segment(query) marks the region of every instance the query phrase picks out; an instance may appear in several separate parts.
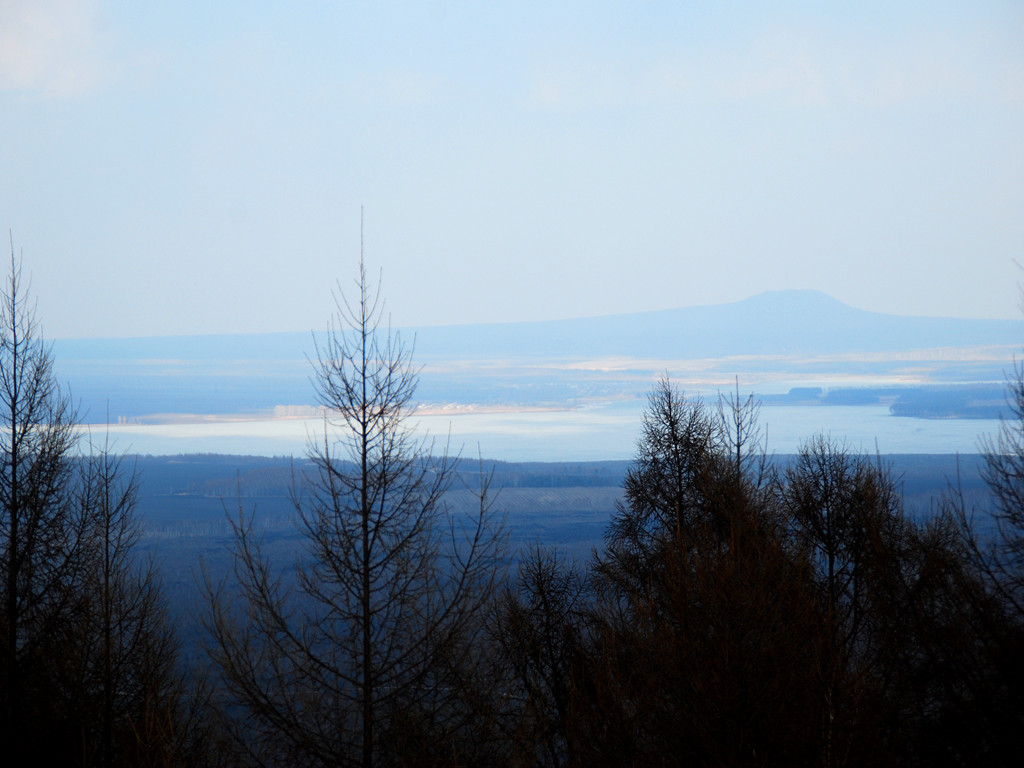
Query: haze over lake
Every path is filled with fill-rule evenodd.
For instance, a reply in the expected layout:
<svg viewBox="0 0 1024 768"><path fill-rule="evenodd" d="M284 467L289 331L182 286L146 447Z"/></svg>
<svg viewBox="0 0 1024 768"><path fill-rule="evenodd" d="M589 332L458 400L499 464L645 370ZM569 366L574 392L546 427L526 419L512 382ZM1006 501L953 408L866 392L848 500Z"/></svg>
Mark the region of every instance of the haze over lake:
<svg viewBox="0 0 1024 768"><path fill-rule="evenodd" d="M1024 336L1024 320L987 321L905 317L863 312L815 291L765 293L733 304L555 322L456 326L401 331L401 338L412 345L419 374L417 421L423 432L470 455L514 461L612 460L632 457L647 396L657 378L666 375L689 396L714 404L720 391L762 400L761 422L773 452L790 453L815 433L824 432L860 451L888 453L974 453L980 436L997 430L1005 375ZM54 344L57 374L67 382L95 436L107 420L120 449L146 454L219 453L302 456L309 438L323 430L310 377L316 348L308 333L64 341Z"/></svg>
<svg viewBox="0 0 1024 768"><path fill-rule="evenodd" d="M471 458L479 453L486 459L509 461L590 461L631 459L640 433L643 400L588 405L574 410L466 413L453 416L440 414L415 417L423 434L434 437L439 449L450 435L451 449ZM996 433L999 421L990 419L917 419L891 416L886 406L773 406L762 408L760 422L767 433L769 450L776 453L794 453L805 439L821 431L847 443L854 452L909 453L976 453L980 435ZM220 453L274 456L304 456L308 439L322 433L322 420L315 419L264 419L157 424L110 425L109 432L119 451L144 454ZM93 435L102 437L102 426L92 426Z"/></svg>

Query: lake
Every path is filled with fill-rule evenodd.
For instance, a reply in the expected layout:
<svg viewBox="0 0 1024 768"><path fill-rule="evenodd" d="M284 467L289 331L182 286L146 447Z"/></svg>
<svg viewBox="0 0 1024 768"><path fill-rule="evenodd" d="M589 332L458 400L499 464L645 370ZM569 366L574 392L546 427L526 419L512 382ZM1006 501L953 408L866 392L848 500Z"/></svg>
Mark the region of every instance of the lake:
<svg viewBox="0 0 1024 768"><path fill-rule="evenodd" d="M577 409L414 415L409 420L440 449L449 440L453 452L461 451L464 456L509 461L591 461L629 459L633 455L640 430L644 401L633 400L591 404ZM998 433L998 420L921 419L890 416L888 406L763 406L760 422L767 435L771 453L794 453L803 441L820 432L847 443L854 452L909 453L977 453L980 435ZM261 419L213 420L194 423L138 424L110 425L109 434L115 451L156 455L207 453L275 456L304 455L308 441L323 433L323 421L315 419ZM102 441L104 425L88 427L93 439Z"/></svg>

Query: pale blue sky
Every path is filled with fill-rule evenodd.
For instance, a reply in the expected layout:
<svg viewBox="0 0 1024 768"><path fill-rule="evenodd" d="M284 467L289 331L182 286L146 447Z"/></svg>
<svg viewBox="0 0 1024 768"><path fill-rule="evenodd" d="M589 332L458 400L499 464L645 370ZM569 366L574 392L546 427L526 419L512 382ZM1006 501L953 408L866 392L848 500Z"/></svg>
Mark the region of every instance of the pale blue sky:
<svg viewBox="0 0 1024 768"><path fill-rule="evenodd" d="M99 0L0 0L0 225L13 230L49 338L320 329L331 309L330 288L338 278L348 286L359 258L359 205L365 206L367 261L382 274L393 320L398 326L560 318L735 301L767 289L817 288L859 308L892 313L1018 318L1015 259L1024 264L1024 4L1017 2L828 3L366 2L323 0L146 3Z"/></svg>

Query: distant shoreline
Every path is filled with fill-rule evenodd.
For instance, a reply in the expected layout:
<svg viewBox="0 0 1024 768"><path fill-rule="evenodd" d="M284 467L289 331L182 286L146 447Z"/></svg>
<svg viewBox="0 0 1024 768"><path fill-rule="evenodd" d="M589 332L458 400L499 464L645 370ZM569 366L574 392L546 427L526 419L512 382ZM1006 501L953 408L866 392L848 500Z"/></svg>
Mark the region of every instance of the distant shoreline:
<svg viewBox="0 0 1024 768"><path fill-rule="evenodd" d="M322 419L330 413L324 406L296 405L280 405L270 409L245 413L200 414L196 413L157 413L128 417L119 417L115 423L109 425L104 423L88 423L80 425L86 429L101 429L111 426L120 427L182 425L304 421L314 419ZM571 412L577 410L578 406L569 404L556 405L489 404L469 403L450 403L446 404L422 404L411 410L410 417L512 414Z"/></svg>

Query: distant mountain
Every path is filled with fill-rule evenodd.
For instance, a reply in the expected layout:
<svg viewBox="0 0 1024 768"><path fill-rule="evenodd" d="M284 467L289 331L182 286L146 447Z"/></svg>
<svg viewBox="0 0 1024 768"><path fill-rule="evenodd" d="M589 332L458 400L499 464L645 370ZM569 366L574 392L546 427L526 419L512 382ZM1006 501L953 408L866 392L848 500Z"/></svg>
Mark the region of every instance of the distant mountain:
<svg viewBox="0 0 1024 768"><path fill-rule="evenodd" d="M854 352L887 352L938 347L967 347L997 345L1024 345L1024 320L980 320L899 316L860 311L815 290L769 291L736 303L557 321L422 328L417 334L417 352L430 355L455 356L497 355L584 356L617 355L671 359L685 359L755 354L814 355Z"/></svg>
<svg viewBox="0 0 1024 768"><path fill-rule="evenodd" d="M429 365L421 380L420 395L429 401L496 402L556 402L575 393L581 397L621 390L618 384L567 372L553 373L543 363L611 357L660 361L766 355L808 358L855 353L898 352L931 348L1002 346L1012 348L1024 344L1024 320L973 320L895 316L857 310L817 291L767 292L737 303L558 321L430 327L401 330L404 339L415 340L415 362ZM312 402L310 358L315 358L314 337L306 332L91 340L57 340L53 346L58 377L67 382L90 421L102 421L109 402L112 417L159 413L241 413L265 410L275 405ZM959 370L945 377L947 381L1000 379L1001 364L964 375ZM444 362L498 360L506 366L499 371L473 367L445 368ZM643 390L651 373L639 362L631 376ZM839 372L823 362L813 370L822 375ZM738 362L729 364L729 375L746 371Z"/></svg>
<svg viewBox="0 0 1024 768"><path fill-rule="evenodd" d="M886 352L928 348L1024 345L1024 320L991 320L919 317L882 314L855 309L817 290L768 291L739 302L636 313L552 321L459 325L398 329L406 339L415 338L417 354L457 357L498 356L548 356L569 357L603 355L680 359L752 354L839 354L849 352ZM203 361L250 360L304 361L315 352L312 333L211 335L118 339L79 339L55 341L54 349L59 360L107 361L146 360L185 364Z"/></svg>

